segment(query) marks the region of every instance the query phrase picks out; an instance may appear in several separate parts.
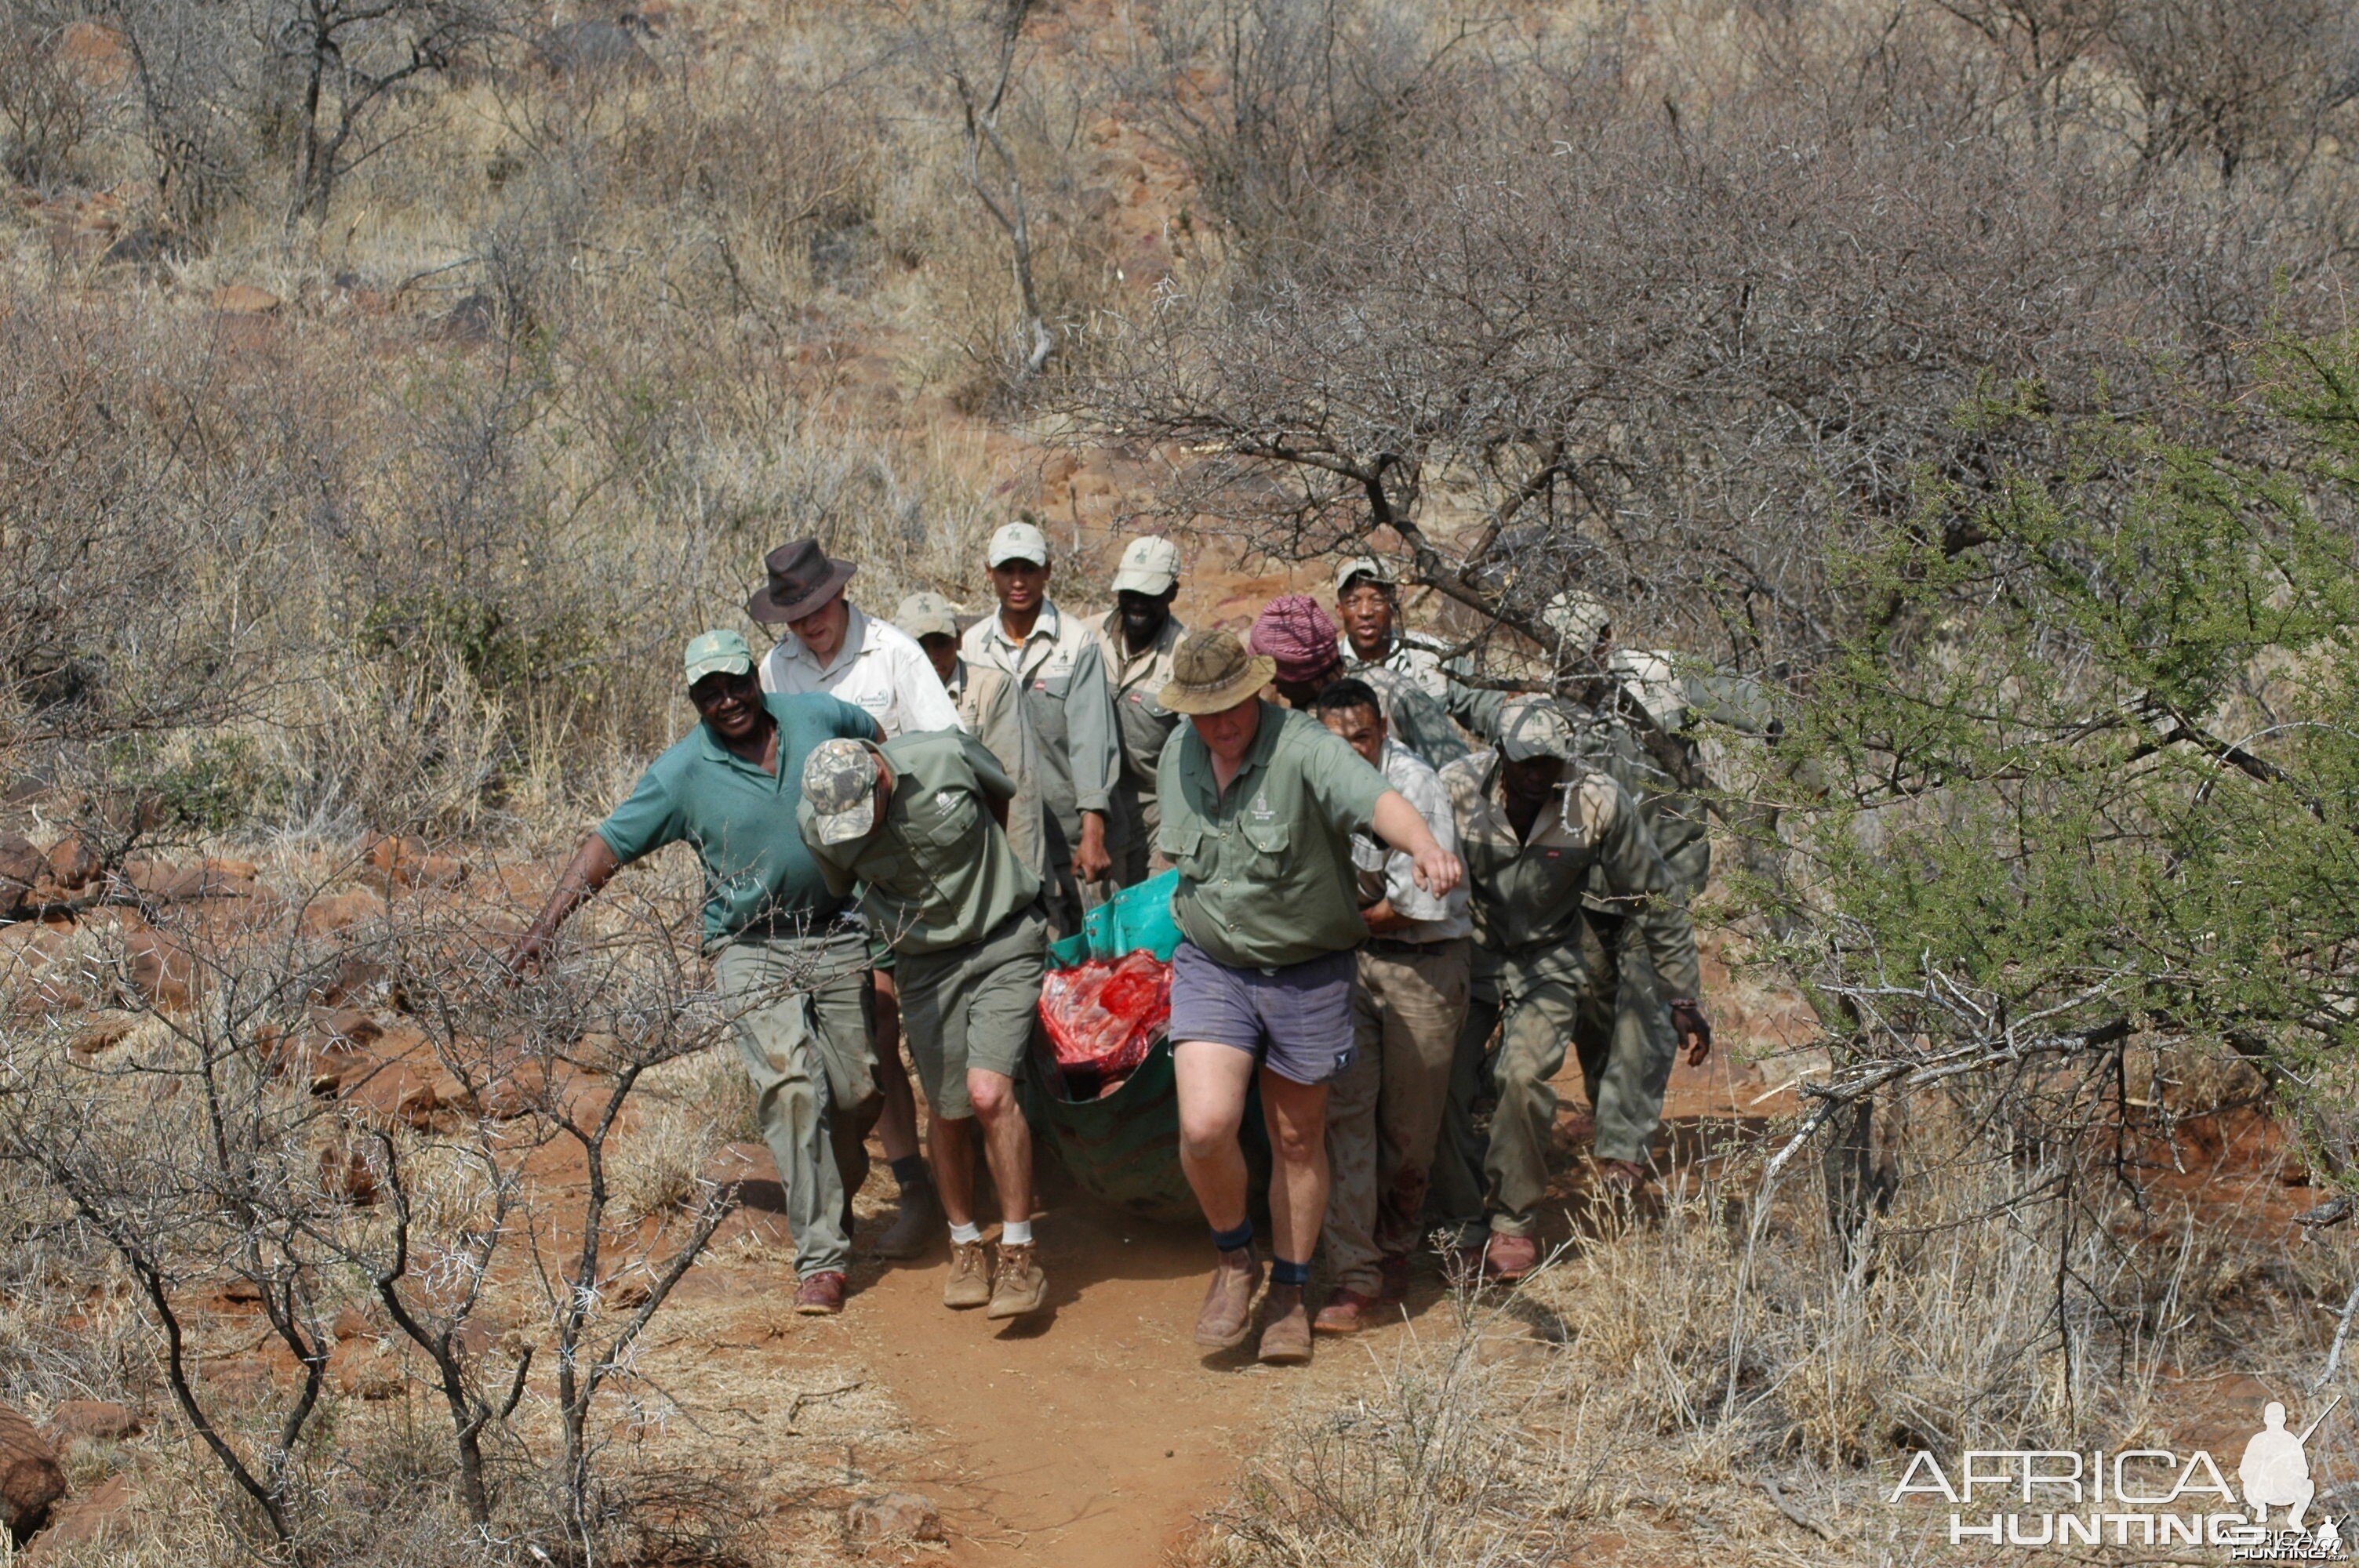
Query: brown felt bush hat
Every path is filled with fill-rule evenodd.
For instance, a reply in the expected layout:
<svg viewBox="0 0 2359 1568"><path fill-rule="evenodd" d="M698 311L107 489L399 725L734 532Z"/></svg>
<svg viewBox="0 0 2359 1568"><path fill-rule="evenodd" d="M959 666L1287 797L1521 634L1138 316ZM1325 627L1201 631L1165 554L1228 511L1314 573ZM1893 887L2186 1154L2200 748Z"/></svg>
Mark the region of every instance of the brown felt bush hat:
<svg viewBox="0 0 2359 1568"><path fill-rule="evenodd" d="M857 568L852 564L828 558L815 539L802 539L782 546L764 557L768 581L747 600L747 611L756 621L767 625L795 621L813 613L840 595Z"/></svg>
<svg viewBox="0 0 2359 1568"><path fill-rule="evenodd" d="M1183 714L1206 714L1225 711L1257 695L1274 677L1276 666L1272 658L1250 654L1233 631L1215 629L1190 634L1180 643L1173 655L1173 678L1158 693L1158 701L1166 709Z"/></svg>

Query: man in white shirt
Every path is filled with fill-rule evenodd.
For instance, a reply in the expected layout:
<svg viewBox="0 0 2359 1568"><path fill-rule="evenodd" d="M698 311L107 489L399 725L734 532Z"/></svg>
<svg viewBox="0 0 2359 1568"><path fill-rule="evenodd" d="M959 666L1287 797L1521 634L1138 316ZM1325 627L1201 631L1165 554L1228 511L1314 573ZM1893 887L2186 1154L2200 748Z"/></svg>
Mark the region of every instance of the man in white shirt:
<svg viewBox="0 0 2359 1568"><path fill-rule="evenodd" d="M787 628L760 665L761 684L767 692L828 694L868 712L889 741L904 733L962 728L931 662L912 639L887 622L869 617L845 599L844 587L856 569L853 564L828 559L816 540L805 539L782 546L766 558L769 580L747 603L748 612L762 624Z"/></svg>
<svg viewBox="0 0 2359 1568"><path fill-rule="evenodd" d="M1015 719L1026 732L1020 752L1038 773L1042 811L1038 849L1027 853L1027 837L1011 817L1009 841L1041 881L1054 937L1078 931L1082 913L1111 893L1114 861L1109 836L1112 793L1122 761L1115 718L1097 633L1089 620L1062 613L1046 592L1051 569L1048 542L1038 526L1019 521L1001 527L990 541L986 562L999 610L967 629L961 653L971 666L1005 671L1018 689ZM988 733L981 737L996 755L1009 755L1009 742Z"/></svg>
<svg viewBox="0 0 2359 1568"><path fill-rule="evenodd" d="M1316 1332L1351 1335L1405 1298L1409 1258L1419 1242L1429 1177L1448 1099L1451 1072L1470 996L1473 927L1463 884L1439 899L1418 886L1411 859L1360 836L1353 845L1370 939L1359 949L1354 1008L1355 1060L1330 1089L1327 1110L1332 1185L1323 1235L1334 1287L1313 1324ZM1377 693L1364 681L1347 676L1325 687L1314 703L1320 719L1382 773L1387 784L1417 808L1444 851L1457 852L1456 823L1446 789L1432 766L1390 737Z"/></svg>
<svg viewBox="0 0 2359 1568"><path fill-rule="evenodd" d="M885 621L869 618L845 598L844 588L856 570L854 564L830 559L814 538L780 546L765 558L767 580L745 606L756 622L784 629L760 665L760 684L766 692L829 694L868 713L888 741L908 732L963 729L955 707L927 655L910 637ZM940 1205L919 1151L915 1099L900 1049L898 1004L888 946L872 939L875 988L874 1052L884 1108L877 1122L878 1136L902 1192L897 1219L869 1248L884 1258L917 1257L940 1230Z"/></svg>

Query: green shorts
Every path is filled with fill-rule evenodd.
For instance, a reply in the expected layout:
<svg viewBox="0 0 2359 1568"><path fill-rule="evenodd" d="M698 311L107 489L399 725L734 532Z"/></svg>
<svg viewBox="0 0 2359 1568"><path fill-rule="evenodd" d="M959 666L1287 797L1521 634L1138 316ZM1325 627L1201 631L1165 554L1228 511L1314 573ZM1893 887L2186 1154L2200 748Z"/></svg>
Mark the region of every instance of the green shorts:
<svg viewBox="0 0 2359 1568"><path fill-rule="evenodd" d="M903 1034L933 1114L953 1121L974 1114L966 1086L966 1073L975 1068L1017 1078L1036 1027L1047 944L1047 921L1037 904L1007 918L977 943L939 953L902 956L897 972Z"/></svg>

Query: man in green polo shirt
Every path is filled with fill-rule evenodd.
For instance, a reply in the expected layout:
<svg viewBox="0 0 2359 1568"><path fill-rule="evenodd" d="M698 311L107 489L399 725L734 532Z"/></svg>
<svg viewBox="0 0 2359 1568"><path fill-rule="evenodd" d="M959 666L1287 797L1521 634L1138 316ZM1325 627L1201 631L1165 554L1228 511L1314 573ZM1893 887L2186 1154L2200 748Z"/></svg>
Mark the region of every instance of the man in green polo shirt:
<svg viewBox="0 0 2359 1568"><path fill-rule="evenodd" d="M1416 807L1321 721L1261 699L1274 669L1272 658L1251 656L1233 633L1216 629L1182 641L1159 702L1190 721L1164 749L1158 767L1158 849L1180 871L1173 908L1185 938L1174 954L1170 1020L1180 1104L1181 1164L1209 1223L1219 1260L1195 1329L1198 1345L1231 1349L1246 1337L1259 1279L1238 1130L1256 1076L1275 1156L1269 1193L1274 1257L1258 1354L1263 1362L1295 1363L1310 1358L1310 1324L1301 1297L1330 1195L1325 1138L1327 1087L1353 1061L1354 950L1365 937L1351 836L1366 829L1412 860L1415 883L1440 898L1463 875L1459 859L1441 848Z"/></svg>
<svg viewBox="0 0 2359 1568"><path fill-rule="evenodd" d="M766 1141L777 1163L796 1248L799 1313L828 1315L842 1310L849 1256L851 1198L866 1176L865 1136L881 1107L870 1060L873 1000L864 934L837 918L845 911L844 892L832 888L794 827L806 756L829 740L875 738L878 729L865 713L830 696L763 694L744 637L727 631L702 633L685 651L687 689L702 722L650 765L629 797L585 838L542 910L512 947L508 961L523 974L539 970L564 921L625 864L673 841L693 843L704 864L703 945L730 1011Z"/></svg>
<svg viewBox="0 0 2359 1568"><path fill-rule="evenodd" d="M1038 877L1016 858L1005 823L1017 787L984 742L963 730L908 733L884 743L836 740L813 750L805 764L798 825L830 888L842 895L858 886L868 925L893 946L906 1036L932 1112L929 1125L937 1188L951 1228L952 1258L944 1304L955 1308L986 1305L993 1319L1024 1317L1046 1303L1046 1285L1032 1238L1031 1142L1015 1089L1037 1018L1048 929ZM988 1268L974 1210L973 1150L976 1122L1004 1212L996 1263Z"/></svg>
<svg viewBox="0 0 2359 1568"><path fill-rule="evenodd" d="M1572 721L1553 699L1525 696L1504 705L1497 744L1441 769L1466 862L1475 934L1472 1000L1453 1066L1451 1098L1433 1174L1436 1204L1453 1223L1474 1224L1487 1212L1484 1266L1499 1279L1518 1279L1536 1265L1538 1209L1547 1187L1546 1158L1559 1101L1552 1086L1582 1005L1601 979L1584 947L1584 899L1593 873L1641 941L1669 998L1649 994L1692 1051L1709 1046L1712 1031L1700 1004L1699 962L1684 901L1631 795L1608 773L1585 765ZM1596 1111L1600 1158L1644 1159L1670 1062L1643 1054L1605 1054L1583 1044L1582 1065ZM1499 1037L1488 1065L1499 1095L1486 1147L1470 1143L1473 1106L1494 1030Z"/></svg>

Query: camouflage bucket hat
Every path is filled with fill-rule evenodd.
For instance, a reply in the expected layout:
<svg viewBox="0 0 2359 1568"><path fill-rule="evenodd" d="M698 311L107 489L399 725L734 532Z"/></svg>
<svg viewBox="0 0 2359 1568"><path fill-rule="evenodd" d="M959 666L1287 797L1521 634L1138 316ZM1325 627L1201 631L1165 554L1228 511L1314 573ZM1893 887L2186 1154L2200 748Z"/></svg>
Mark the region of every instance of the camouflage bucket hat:
<svg viewBox="0 0 2359 1568"><path fill-rule="evenodd" d="M803 797L814 813L820 843L831 846L864 837L873 830L875 819L875 804L879 779L873 749L863 741L832 738L815 748L806 760L801 780Z"/></svg>
<svg viewBox="0 0 2359 1568"><path fill-rule="evenodd" d="M1543 757L1571 761L1578 753L1578 737L1574 724L1558 703L1546 697L1526 697L1511 700L1502 708L1499 723L1499 747L1502 756L1509 762L1523 762Z"/></svg>
<svg viewBox="0 0 2359 1568"><path fill-rule="evenodd" d="M1165 708L1182 714L1207 714L1226 711L1255 697L1273 677L1277 667L1272 658L1250 654L1233 631L1215 629L1190 635L1180 643L1173 656L1173 678L1158 695Z"/></svg>

